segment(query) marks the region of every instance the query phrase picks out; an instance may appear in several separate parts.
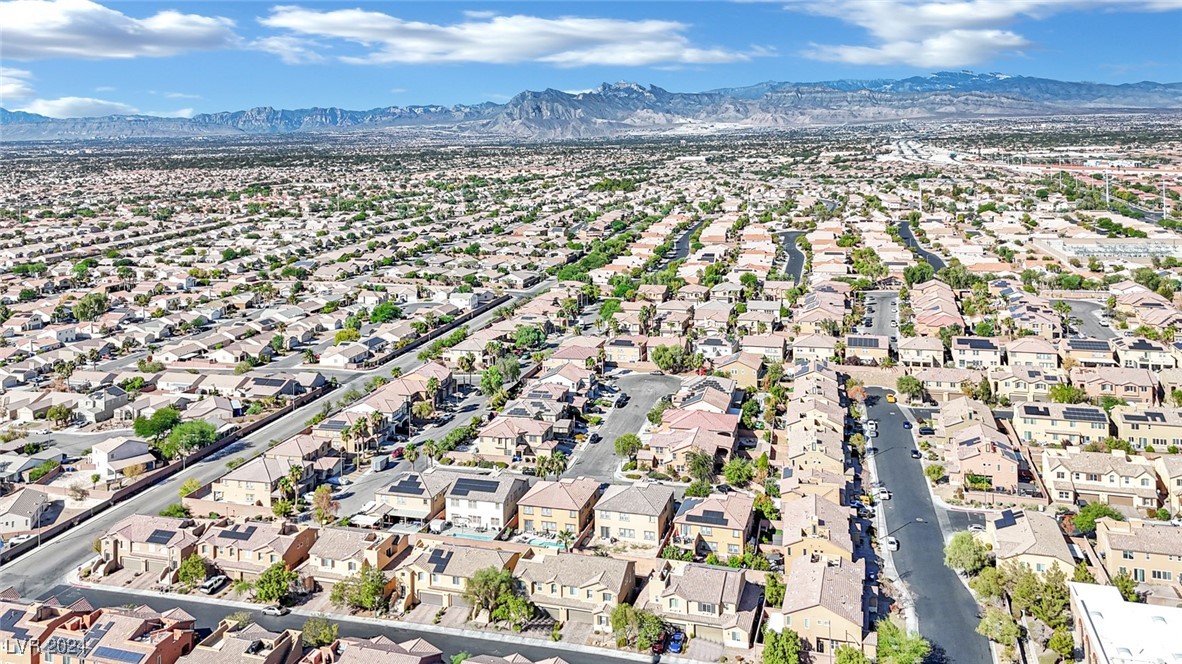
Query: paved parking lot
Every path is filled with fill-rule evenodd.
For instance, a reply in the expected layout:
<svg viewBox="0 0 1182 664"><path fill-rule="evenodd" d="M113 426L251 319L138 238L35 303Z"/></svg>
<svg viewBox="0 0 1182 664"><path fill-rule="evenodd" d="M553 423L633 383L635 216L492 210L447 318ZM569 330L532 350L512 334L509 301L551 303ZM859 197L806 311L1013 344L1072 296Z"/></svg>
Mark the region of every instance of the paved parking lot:
<svg viewBox="0 0 1182 664"><path fill-rule="evenodd" d="M676 376L654 375L643 373L630 373L619 377L616 381L617 386L631 398L623 408L611 408L598 430L602 440L596 444L585 444L567 470L565 477L586 476L608 482L612 481L615 469L620 460L615 456L614 445L616 438L626 433L637 433L645 422L645 418L654 405L663 397L675 393L681 381Z"/></svg>

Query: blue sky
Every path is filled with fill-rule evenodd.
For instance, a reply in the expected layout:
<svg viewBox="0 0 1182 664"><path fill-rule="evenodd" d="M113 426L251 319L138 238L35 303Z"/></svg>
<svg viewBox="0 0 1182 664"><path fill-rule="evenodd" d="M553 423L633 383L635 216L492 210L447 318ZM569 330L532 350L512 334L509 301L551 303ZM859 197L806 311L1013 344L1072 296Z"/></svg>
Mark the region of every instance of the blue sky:
<svg viewBox="0 0 1182 664"><path fill-rule="evenodd" d="M524 89L584 90L606 81L629 80L677 91L695 91L767 81L814 81L841 78L894 78L954 68L1115 83L1145 80L1182 80L1182 51L1177 42L1182 22L1182 0L784 0L780 2L297 2L97 2L90 0L0 0L0 106L61 117L134 112L178 116L267 105L279 108L329 106L362 109L391 105L504 101Z"/></svg>

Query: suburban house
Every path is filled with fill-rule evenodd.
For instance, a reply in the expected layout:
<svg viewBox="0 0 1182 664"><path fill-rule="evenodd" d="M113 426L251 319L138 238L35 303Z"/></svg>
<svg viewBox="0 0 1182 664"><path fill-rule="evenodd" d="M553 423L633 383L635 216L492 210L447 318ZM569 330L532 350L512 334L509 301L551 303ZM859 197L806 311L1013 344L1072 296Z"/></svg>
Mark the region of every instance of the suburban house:
<svg viewBox="0 0 1182 664"><path fill-rule="evenodd" d="M153 469L158 463L157 457L152 453L151 448L145 441L124 437L115 437L96 444L91 449L90 459L102 481L110 481L124 477L125 473L129 468L138 467L141 472Z"/></svg>
<svg viewBox="0 0 1182 664"><path fill-rule="evenodd" d="M127 569L150 574L159 579L176 571L182 561L196 552L199 539L212 523L207 521L135 514L125 518L110 528L100 539L100 554L102 561L99 567L104 575L120 569Z"/></svg>
<svg viewBox="0 0 1182 664"><path fill-rule="evenodd" d="M1139 450L1144 450L1149 446L1160 453L1166 451L1171 447L1182 447L1182 409L1149 408L1136 404L1114 406L1110 414L1116 433L1116 437L1127 442Z"/></svg>
<svg viewBox="0 0 1182 664"><path fill-rule="evenodd" d="M682 501L674 518L675 544L693 551L703 551L714 553L722 559L743 554L750 533L754 524L753 498L740 493L735 492L724 494L716 494L703 498L687 498Z"/></svg>
<svg viewBox="0 0 1182 664"><path fill-rule="evenodd" d="M476 448L478 454L487 457L499 457L533 459L553 448L553 423L524 417L508 417L500 415L483 427L477 435Z"/></svg>
<svg viewBox="0 0 1182 664"><path fill-rule="evenodd" d="M315 541L308 553L308 559L296 569L303 577L311 577L326 593L338 582L355 575L364 567L383 570L408 546L408 538L402 535L362 528L325 526L319 529ZM384 590L387 597L396 588L396 581L390 578Z"/></svg>
<svg viewBox="0 0 1182 664"><path fill-rule="evenodd" d="M1101 408L1085 404L1065 404L1049 402L1019 404L1015 408L1012 423L1015 432L1019 439L1027 443L1034 442L1043 445L1054 443L1078 445L1099 442L1109 436L1109 423L1108 414Z"/></svg>
<svg viewBox="0 0 1182 664"><path fill-rule="evenodd" d="M233 579L254 580L271 565L281 563L288 569L294 569L307 558L309 552L317 537L317 529L301 527L283 521L274 523L254 522L210 526L200 538L197 547L197 552L223 574Z"/></svg>
<svg viewBox="0 0 1182 664"><path fill-rule="evenodd" d="M672 522L674 507L674 489L663 484L639 483L631 486L610 485L595 506L595 533L601 540L610 541L614 540L629 545L647 547L657 547L664 541Z"/></svg>
<svg viewBox="0 0 1182 664"><path fill-rule="evenodd" d="M991 544L999 566L1004 563L1013 563L1026 566L1040 574L1057 567L1069 577L1075 565L1075 559L1056 519L1052 516L1042 512L1006 509L999 517L986 519L984 539Z"/></svg>
<svg viewBox="0 0 1182 664"><path fill-rule="evenodd" d="M448 488L446 495L446 517L458 526L498 532L510 524L517 512L518 501L528 490L528 482L520 475L471 475L459 476Z"/></svg>
<svg viewBox="0 0 1182 664"><path fill-rule="evenodd" d="M45 492L30 486L26 486L0 498L0 536L5 537L15 534L24 534L39 528L46 513L51 506L51 502Z"/></svg>
<svg viewBox="0 0 1182 664"><path fill-rule="evenodd" d="M1107 397L1151 406L1157 404L1160 384L1154 373L1147 369L1114 367L1101 369L1081 367L1075 367L1070 370L1070 378L1073 385L1083 389L1089 398L1097 399Z"/></svg>
<svg viewBox="0 0 1182 664"><path fill-rule="evenodd" d="M377 505L368 515L379 517L388 522L426 523L444 512L446 505L446 495L448 490L460 474L438 468L432 468L419 473L410 471L404 472L395 477L389 485L374 492Z"/></svg>
<svg viewBox="0 0 1182 664"><path fill-rule="evenodd" d="M1114 577L1121 573L1127 574L1137 583L1172 586L1182 592L1182 528L1173 525L1136 519L1117 521L1107 516L1096 520L1096 549L1109 576Z"/></svg>
<svg viewBox="0 0 1182 664"><path fill-rule="evenodd" d="M1118 449L1108 453L1083 451L1079 446L1073 446L1064 449L1048 448L1043 450L1042 475L1050 499L1057 503L1079 505L1096 502L1108 504L1118 508L1127 508L1131 513L1148 509L1156 510L1160 505L1156 475L1153 462L1142 456L1131 456Z"/></svg>
<svg viewBox="0 0 1182 664"><path fill-rule="evenodd" d="M795 561L805 557L829 561L843 560L852 562L855 556L855 542L851 520L851 508L840 506L815 494L782 504L781 519L783 535L782 542L785 568L784 573L789 574Z"/></svg>
<svg viewBox="0 0 1182 664"><path fill-rule="evenodd" d="M394 575L398 582L398 603L400 608L407 609L421 603L447 608L455 606L462 607L469 606L462 596L468 581L478 570L488 568L514 570L520 557L518 552L458 544L433 543L420 540L410 554L397 568Z"/></svg>
<svg viewBox="0 0 1182 664"><path fill-rule="evenodd" d="M747 582L745 570L699 564L658 561L658 566L653 572L644 591L644 602L637 600L637 606L654 612L671 625L681 628L684 633L696 638L742 649L749 648L753 641L760 617L762 586Z"/></svg>
<svg viewBox="0 0 1182 664"><path fill-rule="evenodd" d="M514 575L523 585L530 600L549 616L563 623L577 623L594 625L597 631L611 632L611 611L621 603L629 603L636 584L634 561L600 556L589 556L567 553L553 553L518 560Z"/></svg>
<svg viewBox="0 0 1182 664"><path fill-rule="evenodd" d="M555 481L539 481L518 500L519 520L519 529L528 533L538 533L553 534L566 531L578 536L591 524L594 506L599 495L599 481L582 477L577 478L565 478Z"/></svg>
<svg viewBox="0 0 1182 664"><path fill-rule="evenodd" d="M865 562L833 561L802 557L791 564L791 571L786 577L786 588L781 606L768 608L768 628L777 632L789 629L797 633L814 662L820 657L831 656L841 646L851 647L871 658L876 654L877 634L869 629L876 618L878 597L873 585L866 582Z"/></svg>
<svg viewBox="0 0 1182 664"><path fill-rule="evenodd" d="M942 342L938 337L922 336L900 337L897 344L900 364L907 367L939 367L944 365L945 349Z"/></svg>

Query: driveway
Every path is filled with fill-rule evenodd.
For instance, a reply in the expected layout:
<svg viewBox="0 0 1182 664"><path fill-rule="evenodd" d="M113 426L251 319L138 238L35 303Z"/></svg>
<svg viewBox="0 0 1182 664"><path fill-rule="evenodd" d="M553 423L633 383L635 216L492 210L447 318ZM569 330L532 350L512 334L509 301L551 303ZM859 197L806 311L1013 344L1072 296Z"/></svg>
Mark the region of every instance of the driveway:
<svg viewBox="0 0 1182 664"><path fill-rule="evenodd" d="M563 476L570 477L586 476L606 482L612 481L617 466L620 461L615 455L614 440L625 433L638 433L643 425L647 414L662 397L673 394L680 385L680 379L675 376L655 375L640 373L629 373L618 378L616 382L619 389L629 395L629 402L622 408L614 408L610 410L598 430L602 440L596 444L585 443Z"/></svg>
<svg viewBox="0 0 1182 664"><path fill-rule="evenodd" d="M869 388L868 416L879 421L879 436L871 440L879 452L874 456L879 478L893 494L892 499L879 504L885 516L888 532L880 534L880 538L890 535L898 538L901 547L892 556L901 583L908 585L913 598L920 631L938 649L943 651L943 662L959 664L993 664L987 641L976 632L978 607L970 592L943 562L943 549L947 536L940 526L941 520L950 521L949 515L933 505L919 461L912 459L909 452L916 447L910 431L902 428L904 417L898 405L885 402L886 391L879 388ZM970 518L957 516L956 521Z"/></svg>

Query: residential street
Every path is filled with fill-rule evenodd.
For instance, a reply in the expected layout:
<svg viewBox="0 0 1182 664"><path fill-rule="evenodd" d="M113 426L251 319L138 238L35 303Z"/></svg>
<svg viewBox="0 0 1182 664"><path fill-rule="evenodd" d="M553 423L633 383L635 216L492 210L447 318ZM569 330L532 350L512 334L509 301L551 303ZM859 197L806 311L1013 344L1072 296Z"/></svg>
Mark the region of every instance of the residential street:
<svg viewBox="0 0 1182 664"><path fill-rule="evenodd" d="M339 635L367 638L382 634L398 642L416 638L426 638L430 643L443 651L444 661L448 661L451 656L463 652L504 656L518 652L534 661L558 656L572 664L622 663L630 660L572 651L562 646L542 647L480 638L475 635L459 636L425 631L406 623L377 626L371 622L333 615L333 622L339 625ZM96 606L121 606L129 604L146 604L161 612L178 606L195 617L198 629L211 629L234 608L212 601L201 601L179 596L164 599L153 596L147 597L136 593L93 589L60 585L53 588L46 596L58 596L66 605L83 596ZM257 610L251 612L252 620L269 630L300 629L309 616L292 613L282 617L264 616Z"/></svg>
<svg viewBox="0 0 1182 664"><path fill-rule="evenodd" d="M236 457L252 458L264 451L272 440L284 440L305 428L307 420L321 408L325 399L318 399L295 410L256 432L134 497L85 522L1 567L0 577L6 585L11 585L25 597L39 597L62 581L66 573L93 555L92 542L119 521L130 514L155 514L169 505L179 501L177 490L187 479L195 478L204 485L226 472L225 462ZM358 372L351 377L341 379L342 388L323 398L337 399L344 388L355 382L359 387L367 379L376 375L390 376L391 370L396 367L405 372L421 364L416 352L408 352L383 366L367 372ZM490 324L497 315L493 309L467 323L469 331L476 331ZM529 291L513 296L520 302L553 285L554 279L547 279Z"/></svg>
<svg viewBox="0 0 1182 664"><path fill-rule="evenodd" d="M909 222L905 221L900 221L898 225L900 235L908 245L916 248L920 256L922 257L937 271L946 267L946 263L943 258L923 247L915 238Z"/></svg>
<svg viewBox="0 0 1182 664"><path fill-rule="evenodd" d="M901 547L892 556L900 583L906 584L914 599L920 632L944 653L942 661L951 664L993 664L987 640L977 633L978 607L970 592L943 562L943 545L951 533L941 531L941 520L948 521L948 515L933 506L920 461L910 458L910 451L915 448L911 431L902 427L904 417L898 405L885 401L886 391L880 388L869 388L868 416L879 421L879 436L868 441L880 450L874 455L879 478L893 494L892 499L878 504L885 515L888 532L879 534L880 540L888 535L898 538ZM957 516L956 522L968 521L968 517Z"/></svg>
<svg viewBox="0 0 1182 664"><path fill-rule="evenodd" d="M859 324L858 328L871 334L889 337L898 335L898 327L890 325L893 320L897 324L898 319L897 310L892 308L891 304L898 301L898 291L867 291L865 295L870 308L874 308L873 314L868 311L867 315L873 322L869 329Z"/></svg>
<svg viewBox="0 0 1182 664"><path fill-rule="evenodd" d="M783 274L790 277L798 284L801 282L805 265L806 259L804 252L800 250L796 243L798 237L804 234L802 231L790 231L780 234L780 236L785 250L786 258Z"/></svg>
<svg viewBox="0 0 1182 664"><path fill-rule="evenodd" d="M1118 332L1111 327L1100 326L1100 316L1105 308L1104 302L1092 301L1066 300L1071 307L1072 315L1081 321L1078 326L1078 331L1088 337L1102 339L1111 339L1120 336Z"/></svg>

